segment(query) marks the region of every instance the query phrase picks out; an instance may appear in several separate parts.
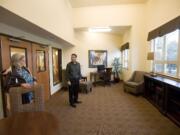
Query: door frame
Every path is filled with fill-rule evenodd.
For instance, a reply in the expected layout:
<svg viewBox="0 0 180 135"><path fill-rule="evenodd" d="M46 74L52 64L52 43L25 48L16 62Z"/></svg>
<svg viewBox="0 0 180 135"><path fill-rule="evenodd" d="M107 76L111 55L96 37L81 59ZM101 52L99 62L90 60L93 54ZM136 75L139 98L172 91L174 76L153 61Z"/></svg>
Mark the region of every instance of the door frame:
<svg viewBox="0 0 180 135"><path fill-rule="evenodd" d="M32 72L34 76L38 74L39 73L47 72L49 78L48 79L48 85L49 87L47 92L45 87L45 89L44 96L45 101L50 99L51 95L51 91L50 88L51 90L50 81L50 69L49 65L50 67L49 62L49 48L50 47L46 46L36 43L32 43L32 65L33 63L32 68ZM36 62L37 58L37 56L36 52L39 51L44 51L45 53L45 71L41 71L37 72L37 62L36 64L37 60ZM48 96L49 97L45 97L47 96L45 93L48 92ZM35 56L35 61L34 59ZM48 50L45 50L46 49Z"/></svg>
<svg viewBox="0 0 180 135"><path fill-rule="evenodd" d="M2 33L0 33L0 71L4 70L3 69L2 58L2 43L3 45L2 41L2 37L5 37L14 39L22 41L29 42L31 45L31 53L32 51L32 46L33 44L37 44L45 47L49 47L49 45L44 44L29 40L20 38L21 37L17 37L10 35ZM3 90L3 86L2 88L3 82L3 78L1 75L0 81L1 89L0 89L2 94L2 98L3 112L4 117L7 117L6 107L6 103L5 99L6 100L5 96L5 92ZM51 89L50 84L50 79L49 81L49 95L50 93L49 97L51 97L51 93L50 95L51 92L50 87ZM33 59L31 55L31 60L33 63ZM49 65L49 59L48 61L48 67ZM49 57L49 52L48 54L48 59ZM27 64L28 66L28 63L26 59ZM49 74L49 79L50 77L50 73ZM12 46L13 48L13 45L9 45ZM50 71L49 69L48 72L50 72ZM27 53L25 54L27 55ZM27 60L27 56L26 57ZM31 69L33 70L33 68ZM33 73L33 71L31 72Z"/></svg>
<svg viewBox="0 0 180 135"><path fill-rule="evenodd" d="M53 67L52 69L52 73L53 79L52 77L53 81L52 79L53 84L52 82L53 87L60 83L62 83L62 49L58 48L52 47L52 66L53 64L53 49L59 50L58 51L58 57L59 71L59 82L58 82L54 84L54 78L53 71Z"/></svg>
<svg viewBox="0 0 180 135"><path fill-rule="evenodd" d="M5 97L5 93L3 91L3 78L2 74L0 80L1 78L0 83L1 87L0 85L1 90L2 102L3 109L3 113L4 117L7 117L6 110L5 112L6 108ZM2 44L1 35L0 36L0 71L3 71L2 66L2 55L1 50L2 52L1 48Z"/></svg>

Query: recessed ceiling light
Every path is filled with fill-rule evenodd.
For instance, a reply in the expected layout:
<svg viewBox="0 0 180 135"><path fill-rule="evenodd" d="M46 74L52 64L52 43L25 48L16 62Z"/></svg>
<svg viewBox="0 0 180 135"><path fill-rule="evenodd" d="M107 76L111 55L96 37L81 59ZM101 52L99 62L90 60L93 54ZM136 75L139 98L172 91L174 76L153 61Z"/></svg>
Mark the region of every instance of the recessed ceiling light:
<svg viewBox="0 0 180 135"><path fill-rule="evenodd" d="M91 32L110 32L112 29L109 27L91 27L93 28L89 28L88 31Z"/></svg>

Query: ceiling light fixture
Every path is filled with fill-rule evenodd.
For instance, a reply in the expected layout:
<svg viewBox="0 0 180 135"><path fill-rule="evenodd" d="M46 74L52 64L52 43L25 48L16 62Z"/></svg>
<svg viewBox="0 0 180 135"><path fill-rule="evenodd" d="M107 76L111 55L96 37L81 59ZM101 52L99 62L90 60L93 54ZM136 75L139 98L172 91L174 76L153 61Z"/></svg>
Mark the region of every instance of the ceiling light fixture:
<svg viewBox="0 0 180 135"><path fill-rule="evenodd" d="M91 27L93 28L89 28L88 31L91 32L110 32L112 29L109 27Z"/></svg>

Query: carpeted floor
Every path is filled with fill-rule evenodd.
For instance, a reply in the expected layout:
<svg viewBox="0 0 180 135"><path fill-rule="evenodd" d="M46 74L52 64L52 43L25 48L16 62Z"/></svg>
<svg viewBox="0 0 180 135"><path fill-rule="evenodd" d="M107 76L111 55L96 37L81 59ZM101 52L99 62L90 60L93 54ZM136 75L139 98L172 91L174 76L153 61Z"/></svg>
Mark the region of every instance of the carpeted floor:
<svg viewBox="0 0 180 135"><path fill-rule="evenodd" d="M68 101L68 91L63 92L63 91L59 92L51 97L51 98L46 104L46 110L54 114L55 114L59 121L60 125L60 129L61 135L180 135L180 128L176 126L176 125L163 115L153 106L145 99L142 97L137 97L123 92L122 84L113 84L111 87L109 86L106 87L100 86L95 87L91 93L87 94L80 94L79 98L83 103L78 105L76 109L69 106Z"/></svg>

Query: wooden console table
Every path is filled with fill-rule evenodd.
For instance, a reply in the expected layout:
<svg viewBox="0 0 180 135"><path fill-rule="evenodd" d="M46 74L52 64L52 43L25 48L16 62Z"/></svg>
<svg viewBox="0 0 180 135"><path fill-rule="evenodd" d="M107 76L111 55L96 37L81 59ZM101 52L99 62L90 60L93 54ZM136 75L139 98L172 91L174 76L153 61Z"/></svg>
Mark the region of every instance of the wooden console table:
<svg viewBox="0 0 180 135"><path fill-rule="evenodd" d="M90 81L93 82L94 86L96 86L97 80L99 76L101 73L97 72L90 72Z"/></svg>
<svg viewBox="0 0 180 135"><path fill-rule="evenodd" d="M100 75L102 75L102 72L98 72L96 71L94 72L90 72L90 81L93 82L93 83L95 87L97 83ZM112 72L111 75L113 75L113 79L115 75L115 74L116 73ZM105 70L111 69L109 68L105 68Z"/></svg>
<svg viewBox="0 0 180 135"><path fill-rule="evenodd" d="M160 77L160 76L155 77L148 75L144 75L144 80L145 84L144 95L153 105L159 109L159 111L165 115L169 118L179 126L180 126L180 82L173 80L168 79L164 77Z"/></svg>

